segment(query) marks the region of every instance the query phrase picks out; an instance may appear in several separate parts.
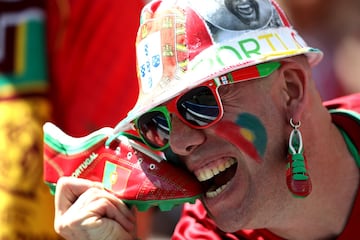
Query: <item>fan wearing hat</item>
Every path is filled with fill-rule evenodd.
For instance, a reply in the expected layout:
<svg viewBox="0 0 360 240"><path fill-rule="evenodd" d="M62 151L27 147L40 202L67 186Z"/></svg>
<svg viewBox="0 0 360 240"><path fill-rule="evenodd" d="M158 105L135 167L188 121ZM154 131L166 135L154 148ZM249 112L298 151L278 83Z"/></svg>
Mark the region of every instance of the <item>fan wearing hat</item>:
<svg viewBox="0 0 360 240"><path fill-rule="evenodd" d="M136 130L144 144L150 149L172 154L167 160L179 164L195 175L204 188L203 196L194 204L185 204L182 215L174 232L173 239L348 239L356 233L360 217L359 171L360 159L360 94L355 94L323 103L312 79L311 71L321 59L323 52L308 46L293 28L278 4L272 0L155 0L148 3L142 11L136 43L137 67L140 90L137 102L132 110L115 128L114 135L130 129ZM67 239L135 239L135 225L134 216L121 201L110 197L90 182L64 178L58 185L56 196L56 210L55 229ZM122 107L120 102L113 107Z"/></svg>

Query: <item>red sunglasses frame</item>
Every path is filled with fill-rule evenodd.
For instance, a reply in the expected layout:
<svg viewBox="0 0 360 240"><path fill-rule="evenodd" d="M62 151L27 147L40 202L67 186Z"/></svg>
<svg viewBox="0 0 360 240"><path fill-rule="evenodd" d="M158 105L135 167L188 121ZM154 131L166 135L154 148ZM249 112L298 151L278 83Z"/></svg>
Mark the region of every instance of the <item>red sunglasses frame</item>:
<svg viewBox="0 0 360 240"><path fill-rule="evenodd" d="M148 142L149 140L142 132L139 125L140 119L147 113L151 112L158 111L163 113L166 119L169 129L169 134L171 131L171 117L170 113L174 114L182 121L189 126L196 129L204 129L212 126L218 122L222 117L224 112L220 96L218 92L218 86L225 85L254 79L258 79L266 77L270 75L274 72L281 66L281 62L268 62L240 69L220 76L207 81L186 92L179 95L160 106L153 108L145 113L134 120L134 125L143 141L150 147L155 150L162 150L168 147L168 142L164 143L164 146L157 147L153 144ZM195 125L185 119L179 112L177 108L177 103L183 96L187 94L192 90L204 86L209 88L214 96L217 104L219 108L219 113L217 117L210 123L206 125Z"/></svg>

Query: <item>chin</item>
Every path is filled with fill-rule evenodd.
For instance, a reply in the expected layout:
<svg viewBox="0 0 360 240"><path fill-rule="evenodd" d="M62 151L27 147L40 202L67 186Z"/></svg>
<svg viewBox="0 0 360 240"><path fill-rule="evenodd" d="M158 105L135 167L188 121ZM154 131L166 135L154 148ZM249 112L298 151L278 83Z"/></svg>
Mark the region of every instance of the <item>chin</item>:
<svg viewBox="0 0 360 240"><path fill-rule="evenodd" d="M217 227L221 230L225 232L229 232L229 233L238 231L239 230L244 228L244 226L240 223L239 225L239 222L234 223L233 221L225 220L226 221L220 220L214 220Z"/></svg>
<svg viewBox="0 0 360 240"><path fill-rule="evenodd" d="M248 214L243 212L243 213L240 211L244 211L239 208L235 210L231 207L223 208L228 210L222 210L222 212L218 212L216 213L209 211L208 212L209 215L215 223L217 227L221 230L225 232L235 232L241 229L248 228L249 219L249 215Z"/></svg>

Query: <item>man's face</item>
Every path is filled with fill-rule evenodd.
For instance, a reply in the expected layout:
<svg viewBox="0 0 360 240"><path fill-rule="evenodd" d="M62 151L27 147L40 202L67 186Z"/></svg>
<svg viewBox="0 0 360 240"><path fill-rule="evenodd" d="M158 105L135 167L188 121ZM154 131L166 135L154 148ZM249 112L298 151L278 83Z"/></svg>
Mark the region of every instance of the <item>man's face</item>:
<svg viewBox="0 0 360 240"><path fill-rule="evenodd" d="M266 221L272 218L280 202L286 202L281 195L288 195L285 183L285 164L286 152L283 133L285 126L274 97L279 95L278 91L272 84L276 74L266 79L249 81L220 87L219 91L224 109L224 115L221 121L213 126L202 130L197 130L189 127L176 117L171 120L173 128L170 137L170 145L173 151L181 157L189 170L193 172L204 185L207 190L203 197L203 203L209 214L221 229L227 231L235 231L245 227L263 227Z"/></svg>
<svg viewBox="0 0 360 240"><path fill-rule="evenodd" d="M253 22L258 22L259 18L258 7L258 3L254 0L234 0L230 2L233 9L233 13L245 24L249 25Z"/></svg>

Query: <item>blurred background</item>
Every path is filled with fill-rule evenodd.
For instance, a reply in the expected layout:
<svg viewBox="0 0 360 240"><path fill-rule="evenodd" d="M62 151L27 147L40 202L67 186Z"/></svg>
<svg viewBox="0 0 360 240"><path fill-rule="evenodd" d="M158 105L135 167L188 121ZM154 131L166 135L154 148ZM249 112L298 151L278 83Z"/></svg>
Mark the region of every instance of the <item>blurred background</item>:
<svg viewBox="0 0 360 240"><path fill-rule="evenodd" d="M42 180L42 125L47 121L52 121L71 136L84 136L97 129L106 126L112 127L123 118L135 102L138 91L135 68L135 37L139 21L140 8L145 4L145 0L120 1L104 0L0 0L0 239L62 239L53 231L53 198ZM324 51L324 59L313 71L315 81L324 100L360 91L360 45L360 0L278 0L279 5L285 10L293 25L309 44ZM138 231L140 239L169 239L181 211L181 207L177 207L169 212L161 212L155 208L138 214L139 227Z"/></svg>
<svg viewBox="0 0 360 240"><path fill-rule="evenodd" d="M294 26L307 42L310 46L320 48L324 53L324 60L313 70L314 78L323 100L328 100L332 98L360 91L360 81L357 77L360 73L360 26L360 1L356 0L344 0L340 1L332 0L278 0L278 2L283 8L292 22Z"/></svg>

